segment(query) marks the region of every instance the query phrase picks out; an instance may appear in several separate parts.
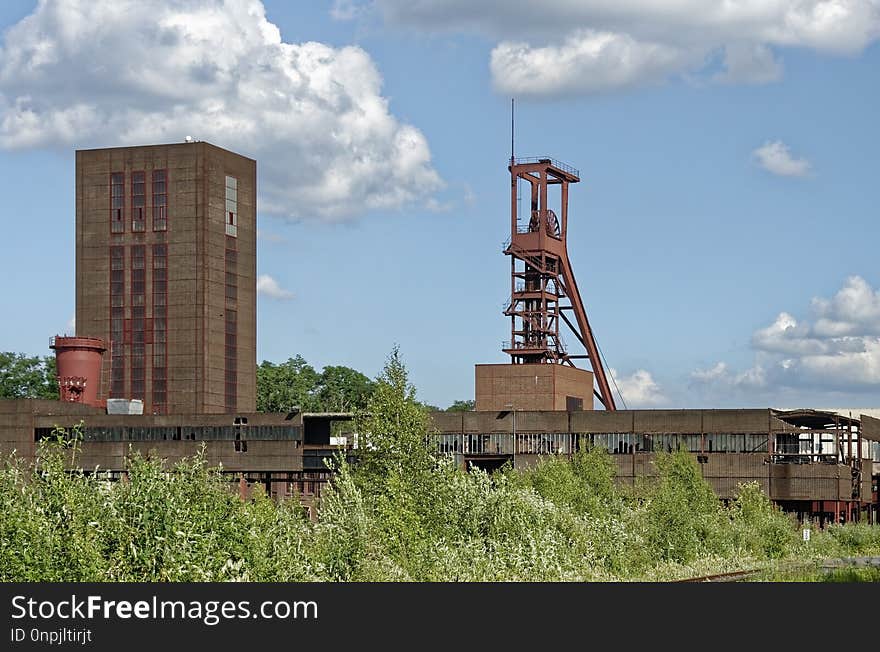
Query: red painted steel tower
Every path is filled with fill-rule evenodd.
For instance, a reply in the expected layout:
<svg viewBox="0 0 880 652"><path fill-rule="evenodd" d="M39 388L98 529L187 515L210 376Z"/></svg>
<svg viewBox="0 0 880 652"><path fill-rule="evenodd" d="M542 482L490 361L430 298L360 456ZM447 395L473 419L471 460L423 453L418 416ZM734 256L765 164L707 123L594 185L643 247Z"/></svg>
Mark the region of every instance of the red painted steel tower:
<svg viewBox="0 0 880 652"><path fill-rule="evenodd" d="M513 364L565 364L575 367L574 359L588 359L595 378L594 394L607 410L615 410L616 406L600 356L572 270L567 251L568 197L569 184L580 182L578 170L549 158L511 159L509 168L511 175L511 236L504 253L511 256L511 298L503 314L511 317L511 340L503 345L503 351L511 356ZM563 322L585 350L585 354L573 355L568 352L559 332ZM518 192L521 184L525 187L521 199Z"/></svg>

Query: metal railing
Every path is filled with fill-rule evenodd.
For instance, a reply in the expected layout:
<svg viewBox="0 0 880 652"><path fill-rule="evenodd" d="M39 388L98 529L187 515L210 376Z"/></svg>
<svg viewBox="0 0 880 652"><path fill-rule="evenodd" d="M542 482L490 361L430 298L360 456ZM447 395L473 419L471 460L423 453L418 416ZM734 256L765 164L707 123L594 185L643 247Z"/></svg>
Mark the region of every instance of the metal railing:
<svg viewBox="0 0 880 652"><path fill-rule="evenodd" d="M569 165L554 159L546 157L523 157L514 159L514 163L518 165L534 163L548 163L554 167L577 177L580 177L579 170Z"/></svg>

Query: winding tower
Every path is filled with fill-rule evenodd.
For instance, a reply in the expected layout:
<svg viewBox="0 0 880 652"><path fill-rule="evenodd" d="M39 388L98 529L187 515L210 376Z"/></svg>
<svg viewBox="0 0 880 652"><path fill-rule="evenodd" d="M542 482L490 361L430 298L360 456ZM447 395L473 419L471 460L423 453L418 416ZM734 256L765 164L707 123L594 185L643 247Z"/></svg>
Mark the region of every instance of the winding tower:
<svg viewBox="0 0 880 652"><path fill-rule="evenodd" d="M511 338L503 343L502 350L511 357L510 365L476 365L476 401L478 411L507 408L547 410L569 409L592 409L594 395L606 410L615 410L616 406L596 341L579 292L567 251L568 203L570 185L580 181L578 169L549 158L510 158L511 197L510 236L503 253L511 258L511 298L505 303L504 314L511 319ZM563 331L569 334L584 348L582 353L570 352L563 338ZM575 360L586 360L593 373L576 366Z"/></svg>

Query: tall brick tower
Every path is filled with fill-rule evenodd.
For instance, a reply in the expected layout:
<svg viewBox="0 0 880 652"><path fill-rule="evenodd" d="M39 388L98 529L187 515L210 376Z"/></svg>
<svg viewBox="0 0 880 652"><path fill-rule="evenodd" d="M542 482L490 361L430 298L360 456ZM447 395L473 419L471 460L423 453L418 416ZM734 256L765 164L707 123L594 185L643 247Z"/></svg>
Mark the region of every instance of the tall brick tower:
<svg viewBox="0 0 880 652"><path fill-rule="evenodd" d="M145 414L186 414L255 411L256 375L256 161L212 145L188 139L185 143L83 150L76 151L76 335L101 338L110 345L104 360L102 398L142 398Z"/></svg>

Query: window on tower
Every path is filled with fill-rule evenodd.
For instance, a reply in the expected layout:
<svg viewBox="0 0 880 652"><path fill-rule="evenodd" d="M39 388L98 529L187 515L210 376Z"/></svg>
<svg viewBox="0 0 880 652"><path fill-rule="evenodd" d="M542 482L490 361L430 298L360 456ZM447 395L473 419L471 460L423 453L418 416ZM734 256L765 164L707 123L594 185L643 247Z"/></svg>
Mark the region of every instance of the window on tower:
<svg viewBox="0 0 880 652"><path fill-rule="evenodd" d="M237 236L238 209L237 206L237 178L226 175L225 187L226 209L226 234L235 237Z"/></svg>
<svg viewBox="0 0 880 652"><path fill-rule="evenodd" d="M133 172L131 178L132 189L131 194L132 218L132 232L141 232L145 231L145 211L146 207L145 176L144 171Z"/></svg>
<svg viewBox="0 0 880 652"><path fill-rule="evenodd" d="M152 199L153 231L163 231L167 230L167 179L166 170L154 170L152 174Z"/></svg>
<svg viewBox="0 0 880 652"><path fill-rule="evenodd" d="M111 233L122 233L125 231L124 216L124 172L111 173L111 204L110 209Z"/></svg>

